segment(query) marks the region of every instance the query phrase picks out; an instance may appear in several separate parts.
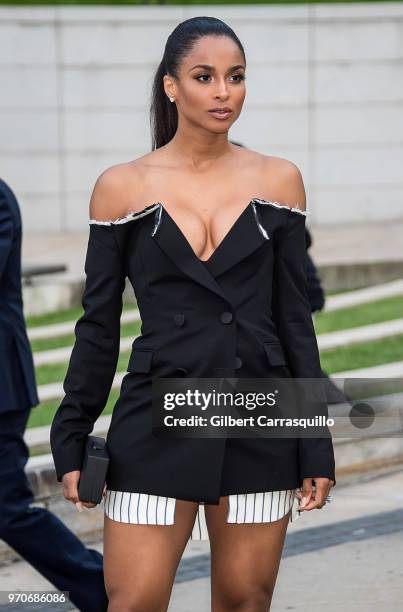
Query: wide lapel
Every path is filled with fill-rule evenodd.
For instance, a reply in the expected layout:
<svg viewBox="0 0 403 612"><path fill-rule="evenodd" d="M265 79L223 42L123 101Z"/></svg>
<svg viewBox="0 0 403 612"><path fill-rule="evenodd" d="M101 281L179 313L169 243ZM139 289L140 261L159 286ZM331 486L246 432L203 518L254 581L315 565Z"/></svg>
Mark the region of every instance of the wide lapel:
<svg viewBox="0 0 403 612"><path fill-rule="evenodd" d="M208 261L208 269L213 276L217 277L231 268L250 255L269 239L269 235L259 220L255 202L252 200L250 204L237 220Z"/></svg>
<svg viewBox="0 0 403 612"><path fill-rule="evenodd" d="M160 216L151 235L153 239L183 273L191 278L195 281L209 289L230 303L228 298L213 277L198 258L191 247L180 229L164 208L161 205L159 212Z"/></svg>

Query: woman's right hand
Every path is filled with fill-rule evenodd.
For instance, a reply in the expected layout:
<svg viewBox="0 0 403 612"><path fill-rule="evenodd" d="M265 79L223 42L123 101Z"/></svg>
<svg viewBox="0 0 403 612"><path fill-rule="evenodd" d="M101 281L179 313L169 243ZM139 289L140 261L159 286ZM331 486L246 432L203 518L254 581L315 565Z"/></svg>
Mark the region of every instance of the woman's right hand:
<svg viewBox="0 0 403 612"><path fill-rule="evenodd" d="M77 510L81 512L85 508L92 508L96 506L96 504L88 502L84 502L80 501L78 494L78 485L80 477L80 470L76 470L64 474L62 478L63 489L63 493L66 500L70 501L76 505Z"/></svg>

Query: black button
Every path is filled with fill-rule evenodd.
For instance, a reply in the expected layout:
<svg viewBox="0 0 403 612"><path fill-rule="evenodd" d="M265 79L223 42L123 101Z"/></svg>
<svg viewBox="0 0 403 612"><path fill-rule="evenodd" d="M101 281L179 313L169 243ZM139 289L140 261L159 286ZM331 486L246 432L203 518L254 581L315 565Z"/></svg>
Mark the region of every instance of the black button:
<svg viewBox="0 0 403 612"><path fill-rule="evenodd" d="M185 317L183 313L176 313L174 316L174 321L177 326L181 326L183 325L185 321Z"/></svg>
<svg viewBox="0 0 403 612"><path fill-rule="evenodd" d="M176 369L178 377L179 376L187 376L189 372L188 371L186 368L180 367Z"/></svg>
<svg viewBox="0 0 403 612"><path fill-rule="evenodd" d="M242 367L242 363L243 363L241 358L237 356L235 358L235 366L234 364L235 369L238 369Z"/></svg>
<svg viewBox="0 0 403 612"><path fill-rule="evenodd" d="M225 311L221 313L220 318L221 322L225 324L231 323L233 318L233 317L232 313L228 311Z"/></svg>

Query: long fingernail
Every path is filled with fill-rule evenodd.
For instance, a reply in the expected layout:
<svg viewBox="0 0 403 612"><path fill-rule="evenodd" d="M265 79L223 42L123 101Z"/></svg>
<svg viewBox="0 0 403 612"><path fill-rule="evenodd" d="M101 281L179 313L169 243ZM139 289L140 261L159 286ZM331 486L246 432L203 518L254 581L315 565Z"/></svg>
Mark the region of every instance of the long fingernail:
<svg viewBox="0 0 403 612"><path fill-rule="evenodd" d="M75 505L78 511L81 512L83 511L83 507L81 503L82 502L76 502L76 504Z"/></svg>
<svg viewBox="0 0 403 612"><path fill-rule="evenodd" d="M303 507L305 506L307 502L307 498L305 497L302 498L301 506Z"/></svg>

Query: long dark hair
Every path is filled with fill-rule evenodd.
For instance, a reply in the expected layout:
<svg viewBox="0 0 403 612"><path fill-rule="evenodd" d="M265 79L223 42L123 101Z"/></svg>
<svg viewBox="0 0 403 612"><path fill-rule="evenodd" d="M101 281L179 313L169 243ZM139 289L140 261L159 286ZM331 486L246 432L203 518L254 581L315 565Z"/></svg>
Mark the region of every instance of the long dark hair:
<svg viewBox="0 0 403 612"><path fill-rule="evenodd" d="M233 30L224 22L218 18L205 16L197 16L179 23L169 36L166 43L163 57L154 75L151 98L150 117L152 144L152 151L166 144L173 138L178 126L178 117L175 103L171 103L165 92L163 84L163 77L166 73L178 79L178 69L182 59L190 51L197 40L206 35L228 36L237 44L245 60L245 54L243 46Z"/></svg>

